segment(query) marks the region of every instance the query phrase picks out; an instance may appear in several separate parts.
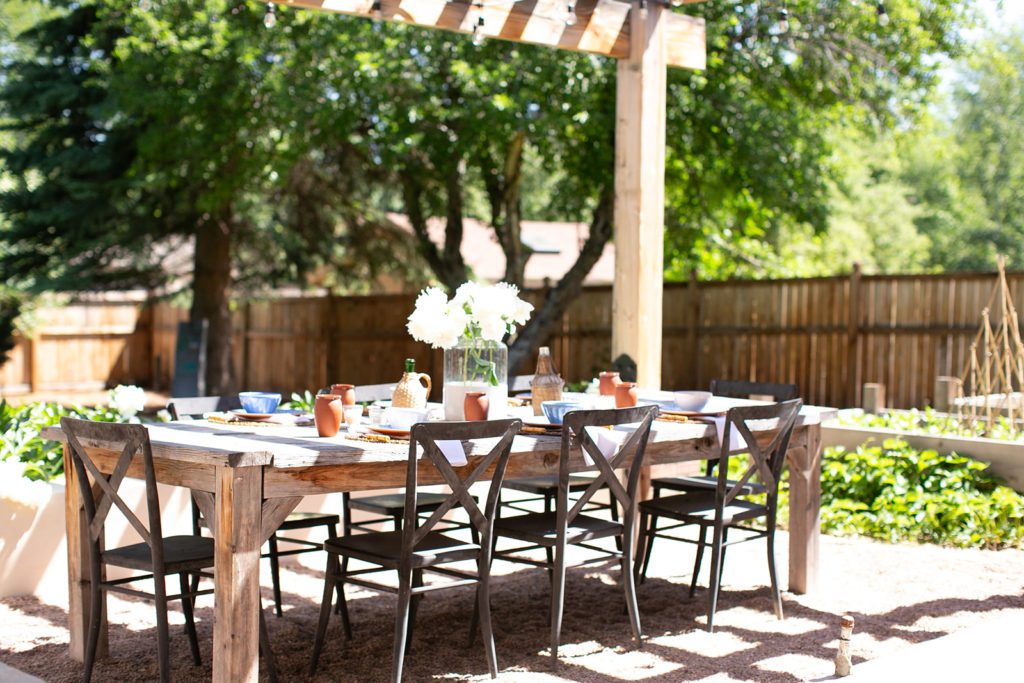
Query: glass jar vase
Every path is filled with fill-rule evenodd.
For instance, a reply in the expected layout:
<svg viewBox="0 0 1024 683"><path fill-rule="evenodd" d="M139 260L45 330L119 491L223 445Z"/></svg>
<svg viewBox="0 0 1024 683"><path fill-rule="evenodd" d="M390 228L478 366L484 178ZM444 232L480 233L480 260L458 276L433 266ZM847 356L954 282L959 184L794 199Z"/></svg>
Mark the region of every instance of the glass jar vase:
<svg viewBox="0 0 1024 683"><path fill-rule="evenodd" d="M507 362L508 347L503 343L477 338L462 337L456 346L445 350L444 363L443 405L446 420L460 421L464 419L464 405L466 393L472 391L486 392L489 400L488 420L506 417L508 401Z"/></svg>

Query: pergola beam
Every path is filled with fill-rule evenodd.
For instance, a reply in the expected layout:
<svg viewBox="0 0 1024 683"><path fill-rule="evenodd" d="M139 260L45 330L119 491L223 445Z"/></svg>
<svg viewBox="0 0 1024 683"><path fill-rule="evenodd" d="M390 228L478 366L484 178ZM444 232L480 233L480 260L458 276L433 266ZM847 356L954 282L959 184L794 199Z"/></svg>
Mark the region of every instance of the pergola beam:
<svg viewBox="0 0 1024 683"><path fill-rule="evenodd" d="M481 15L485 19L481 31L485 37L541 45L623 59L629 58L633 22L630 15L634 10L632 3L619 0L579 0L576 4L577 23L569 27L564 21L566 5L565 0L487 0L479 7L471 0L380 0L379 19L462 33L472 33ZM706 64L705 24L704 19L665 11L664 23L666 66L704 70ZM278 4L374 18L374 0L284 0Z"/></svg>

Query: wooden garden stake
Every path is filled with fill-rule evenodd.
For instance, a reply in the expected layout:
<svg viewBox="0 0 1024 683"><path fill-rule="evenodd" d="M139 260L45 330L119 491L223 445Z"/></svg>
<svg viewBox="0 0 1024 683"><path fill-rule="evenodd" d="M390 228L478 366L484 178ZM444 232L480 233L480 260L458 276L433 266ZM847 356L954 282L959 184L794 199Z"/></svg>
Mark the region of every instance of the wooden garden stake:
<svg viewBox="0 0 1024 683"><path fill-rule="evenodd" d="M855 621L853 617L849 615L844 615L841 619L841 628L839 640L838 652L835 658L835 676L844 677L850 675L852 668L852 659L850 653L850 640Z"/></svg>

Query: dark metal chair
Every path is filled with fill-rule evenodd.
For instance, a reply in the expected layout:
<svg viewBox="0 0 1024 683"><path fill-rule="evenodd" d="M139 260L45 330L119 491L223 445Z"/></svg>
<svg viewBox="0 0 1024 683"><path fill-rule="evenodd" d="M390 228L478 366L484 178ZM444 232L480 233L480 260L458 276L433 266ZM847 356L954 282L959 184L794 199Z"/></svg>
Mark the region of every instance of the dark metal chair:
<svg viewBox="0 0 1024 683"><path fill-rule="evenodd" d="M118 592L155 601L157 622L157 651L161 683L170 681L169 644L167 602L181 600L194 664L198 666L201 662L192 604L196 595L212 594L212 590L197 591L189 586L189 577L214 566L214 541L209 538L190 535L162 537L159 497L149 437L145 426L134 424L102 423L62 417L61 428L66 437L84 506L91 577L90 620L85 649L83 681L90 682L95 662L103 606L102 591ZM121 484L136 458L141 458L146 490L147 524L143 523L118 493ZM144 542L104 550L104 525L113 506L119 509ZM111 475L104 475L85 449L85 445L121 453ZM113 580L102 579L105 565L152 573ZM276 677L262 610L260 616L261 648L267 657L272 679ZM166 595L165 576L179 575L180 594ZM149 594L124 585L150 579L154 581L154 592ZM99 490L95 499L90 479Z"/></svg>
<svg viewBox="0 0 1024 683"><path fill-rule="evenodd" d="M307 512L295 512L288 515L275 532L268 538L268 552L261 556L270 560L271 575L276 617L282 616L282 600L280 582L279 558L287 556L319 551L323 545L319 543L299 538L279 536L278 533L321 527L325 527L328 538L335 538L337 534L337 527L341 519L338 514ZM205 413L237 409L241 407L237 395L224 396L174 398L168 402L167 408L174 420L189 420L202 417ZM202 528L206 526L199 508L194 499L191 502L193 535L200 536ZM283 542L297 547L281 550L278 544ZM194 591L198 578L193 583Z"/></svg>
<svg viewBox="0 0 1024 683"><path fill-rule="evenodd" d="M417 598L430 591L466 585L477 585L477 605L471 633L475 632L477 619L482 630L488 666L492 679L498 675L489 604L489 576L498 494L514 438L522 423L518 420L415 424L411 431L402 530L351 535L325 542L324 548L328 553L322 604L310 667L310 676L315 673L325 637L331 610L331 598L337 585L342 588L340 600L344 601L344 584L349 583L398 594L392 674L392 681L400 681L415 615ZM453 492L422 524L415 506L420 468L430 462ZM450 440L467 441L496 438L498 442L477 463L454 469L438 446L437 441ZM434 529L455 506L463 506L480 538L480 543L464 542ZM480 509L468 491L492 465L494 469L484 510ZM398 589L359 578L362 574L398 570ZM439 585L423 585L423 571L435 572L456 579ZM478 566L475 574L442 565L474 559ZM343 562L351 557L376 566L349 572Z"/></svg>
<svg viewBox="0 0 1024 683"><path fill-rule="evenodd" d="M392 522L396 531L401 529L406 499L404 493L380 494L353 496L345 491L343 495L343 534L348 535L357 530L362 531L371 530L382 523ZM384 384L356 386L355 394L357 403L364 403L391 398L395 384ZM441 492L419 491L416 500L417 515L422 517L432 513L447 500L449 494ZM352 518L352 509L372 513L375 517L356 521ZM475 534L475 530L470 527L471 534Z"/></svg>
<svg viewBox="0 0 1024 683"><path fill-rule="evenodd" d="M777 403L799 398L799 387L795 384L762 383L749 381L716 379L711 381L710 390L713 395L734 398L748 399L755 396L767 397ZM698 490L714 490L718 484L715 472L718 460L707 460L704 475L653 478L651 482L654 498L660 497L662 489L680 492ZM766 489L758 480L746 483L743 495L764 494ZM736 483L730 480L729 485Z"/></svg>
<svg viewBox="0 0 1024 683"><path fill-rule="evenodd" d="M705 546L707 528L713 528L708 611L708 632L712 631L726 549L731 544L766 538L771 587L776 615L781 619L783 615L775 562L774 549L779 483L791 435L802 402L797 399L771 405L738 407L728 410L723 437L715 490L694 490L677 495L651 499L640 504L640 531L638 557L643 557L642 572L646 572L655 537L698 544L689 594L693 597ZM729 459L737 454L749 454L751 463L738 481L727 479ZM759 476L767 497L764 503L754 502L740 497L748 494L747 484L754 475ZM694 540L664 533L689 525L699 525L699 539ZM775 421L771 429L751 429L751 421ZM746 443L736 450L730 448L733 429ZM730 529L744 532L744 537L733 541L727 540ZM668 518L678 523L658 529L659 518ZM750 522L764 519L764 529L747 526Z"/></svg>
<svg viewBox="0 0 1024 683"><path fill-rule="evenodd" d="M571 411L564 417L555 510L496 519L495 526L496 535L524 542L529 545L495 553L495 557L545 567L552 572L551 617L551 656L556 663L562 621L567 545L577 545L603 554L582 564L602 561L608 556L621 558L626 601L634 638L638 646L642 641L633 572L633 547L638 484L652 423L657 413L655 405L620 409ZM585 449L592 459L598 474L576 501L569 500L570 454L574 449ZM632 431L613 455L606 459L588 427L598 428L635 423L639 426ZM624 511L622 522L603 519L583 514L591 498L605 486L610 491L614 503L621 505ZM521 556L521 552L542 548L553 549L554 562L541 563ZM593 541L610 537L617 538L622 551L614 551L589 544ZM616 469L627 469L627 483L624 487L616 474Z"/></svg>

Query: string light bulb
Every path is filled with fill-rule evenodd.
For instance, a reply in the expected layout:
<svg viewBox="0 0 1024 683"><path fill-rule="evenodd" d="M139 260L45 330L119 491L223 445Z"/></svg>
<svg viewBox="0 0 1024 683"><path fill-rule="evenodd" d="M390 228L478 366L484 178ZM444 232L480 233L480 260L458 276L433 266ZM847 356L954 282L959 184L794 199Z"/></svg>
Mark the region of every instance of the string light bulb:
<svg viewBox="0 0 1024 683"><path fill-rule="evenodd" d="M789 16L787 7L784 5L778 10L778 19L777 26L779 33L788 33L790 28L789 22L788 20Z"/></svg>
<svg viewBox="0 0 1024 683"><path fill-rule="evenodd" d="M473 45L479 47L484 43L485 37L483 31L485 23L483 15L481 14L474 25L472 37L472 41Z"/></svg>
<svg viewBox="0 0 1024 683"><path fill-rule="evenodd" d="M566 26L573 26L577 23L576 6L576 1L571 2L567 2L565 6L565 11L564 22Z"/></svg>
<svg viewBox="0 0 1024 683"><path fill-rule="evenodd" d="M263 20L263 24L267 29L271 29L275 27L277 22L276 7L273 2L267 2L266 11Z"/></svg>
<svg viewBox="0 0 1024 683"><path fill-rule="evenodd" d="M888 15L883 1L879 1L876 6L877 20L879 25L884 27L888 25L890 21L889 15Z"/></svg>

